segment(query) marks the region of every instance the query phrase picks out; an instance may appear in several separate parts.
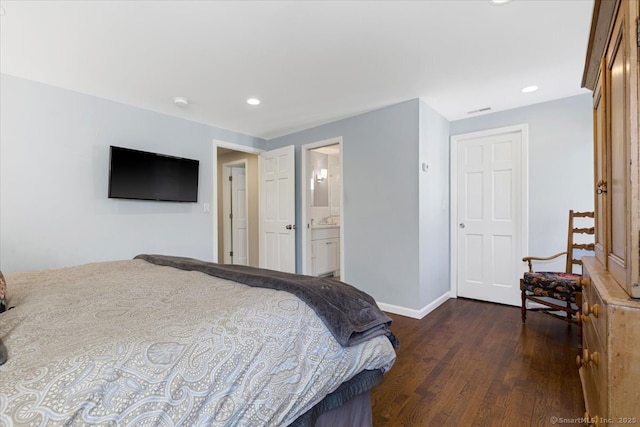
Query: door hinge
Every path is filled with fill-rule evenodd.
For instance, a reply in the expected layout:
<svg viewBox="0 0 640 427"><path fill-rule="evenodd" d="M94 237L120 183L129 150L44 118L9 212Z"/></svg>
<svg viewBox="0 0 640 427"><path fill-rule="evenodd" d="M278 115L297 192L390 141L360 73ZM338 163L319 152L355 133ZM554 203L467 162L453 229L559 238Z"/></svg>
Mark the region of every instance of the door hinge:
<svg viewBox="0 0 640 427"><path fill-rule="evenodd" d="M229 255L231 256L229 257L233 257L233 251L230 251Z"/></svg>
<svg viewBox="0 0 640 427"><path fill-rule="evenodd" d="M231 212L229 215L230 220L231 219L233 219L233 215Z"/></svg>
<svg viewBox="0 0 640 427"><path fill-rule="evenodd" d="M637 20L637 45L639 49L640 47L640 16Z"/></svg>
<svg viewBox="0 0 640 427"><path fill-rule="evenodd" d="M228 180L231 181L233 180L231 175L230 177L229 175Z"/></svg>

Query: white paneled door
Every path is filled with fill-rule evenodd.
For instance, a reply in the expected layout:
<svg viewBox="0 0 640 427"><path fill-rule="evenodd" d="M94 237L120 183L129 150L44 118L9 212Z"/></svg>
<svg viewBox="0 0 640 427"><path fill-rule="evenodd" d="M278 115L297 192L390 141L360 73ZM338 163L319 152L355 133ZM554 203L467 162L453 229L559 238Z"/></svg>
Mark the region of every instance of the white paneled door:
<svg viewBox="0 0 640 427"><path fill-rule="evenodd" d="M243 265L248 265L248 219L247 204L246 181L246 171L245 167L231 167L231 178L230 182L231 192L230 196L231 200L231 245L232 249L231 254L232 264Z"/></svg>
<svg viewBox="0 0 640 427"><path fill-rule="evenodd" d="M452 140L455 153L455 194L456 207L452 217L452 236L455 247L454 275L457 279L457 296L512 305L520 305L519 279L522 273L522 259L525 250L526 216L526 127L512 127L477 133L454 136Z"/></svg>
<svg viewBox="0 0 640 427"><path fill-rule="evenodd" d="M289 146L263 153L259 157L260 193L260 255L259 253L260 267L287 272L295 273L295 169L294 146Z"/></svg>
<svg viewBox="0 0 640 427"><path fill-rule="evenodd" d="M224 263L229 264L248 265L248 219L247 202L246 179L246 165L244 161L237 163L230 163L224 164L223 175L223 235Z"/></svg>

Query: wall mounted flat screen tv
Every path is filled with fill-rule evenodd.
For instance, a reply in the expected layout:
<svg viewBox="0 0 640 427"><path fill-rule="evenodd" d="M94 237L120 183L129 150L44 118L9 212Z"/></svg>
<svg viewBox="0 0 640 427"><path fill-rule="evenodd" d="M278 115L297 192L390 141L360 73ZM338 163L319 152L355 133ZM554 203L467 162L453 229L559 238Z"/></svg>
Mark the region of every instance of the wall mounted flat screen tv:
<svg viewBox="0 0 640 427"><path fill-rule="evenodd" d="M199 161L119 147L110 146L110 165L108 197L112 198L184 202L197 202L199 167Z"/></svg>

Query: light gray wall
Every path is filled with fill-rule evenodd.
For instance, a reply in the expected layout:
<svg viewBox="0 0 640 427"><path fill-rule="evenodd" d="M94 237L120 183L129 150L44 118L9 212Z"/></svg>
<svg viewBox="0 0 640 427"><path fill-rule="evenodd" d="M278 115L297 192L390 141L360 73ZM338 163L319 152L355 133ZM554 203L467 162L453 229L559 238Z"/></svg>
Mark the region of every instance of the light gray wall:
<svg viewBox="0 0 640 427"><path fill-rule="evenodd" d="M343 172L344 216L342 223L344 227L345 277L347 282L369 293L378 301L403 307L418 309L420 304L419 275L419 241L418 236L419 218L419 188L417 160L419 155L419 101L415 99L374 111L268 141L267 148L273 149L289 145L296 145L296 222L301 225L300 184L301 145L341 136L343 140ZM301 271L301 234L297 232L297 271Z"/></svg>
<svg viewBox="0 0 640 427"><path fill-rule="evenodd" d="M213 232L212 213L204 213L202 203L212 203L212 139L217 139L264 149L263 140L227 131L6 75L1 75L0 83L0 267L4 272L72 265L87 262L129 258L139 253L162 253L195 257L210 260L213 253ZM200 160L198 204L107 199L110 145L122 146Z"/></svg>
<svg viewBox="0 0 640 427"><path fill-rule="evenodd" d="M592 102L590 94L586 94L452 122L450 128L453 135L527 123L529 130L529 255L547 256L566 250L568 210L572 209L581 211L593 209L594 202L593 187L593 141ZM545 264L543 268L564 270L563 259L556 262Z"/></svg>
<svg viewBox="0 0 640 427"><path fill-rule="evenodd" d="M449 202L450 175L449 122L437 112L427 105L424 101L420 100L419 107L420 121L419 158L414 167L419 173L419 244L420 308L425 307L444 295L450 290L450 267ZM421 169L424 162L428 167L426 171Z"/></svg>
<svg viewBox="0 0 640 427"><path fill-rule="evenodd" d="M300 145L343 136L344 185L345 269L347 281L373 295L379 302L419 310L447 291L449 284L449 176L448 136L523 123L529 124L529 203L530 253L545 255L563 250L566 237L566 214L569 209L587 210L593 208L593 170L591 100L589 94L449 123L422 101L416 99L265 142L256 138L5 75L0 76L0 268L6 271L44 268L131 257L141 252L164 253L212 259L214 241L211 213L203 213L202 203L212 203L212 139L259 148L273 149L292 144L296 146L296 220L300 224ZM200 163L199 203L195 204L114 200L107 198L109 144L199 159ZM297 233L297 271L301 270L301 235ZM429 165L428 173L420 171L423 161Z"/></svg>

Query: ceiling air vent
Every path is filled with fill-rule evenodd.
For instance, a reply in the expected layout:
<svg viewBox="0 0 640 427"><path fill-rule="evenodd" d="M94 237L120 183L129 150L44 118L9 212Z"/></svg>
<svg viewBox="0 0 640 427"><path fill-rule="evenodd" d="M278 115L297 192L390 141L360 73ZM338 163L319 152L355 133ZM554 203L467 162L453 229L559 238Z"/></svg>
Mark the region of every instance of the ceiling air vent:
<svg viewBox="0 0 640 427"><path fill-rule="evenodd" d="M473 114L474 114L491 110L491 107L486 107L475 110L469 111L466 113L470 115Z"/></svg>

